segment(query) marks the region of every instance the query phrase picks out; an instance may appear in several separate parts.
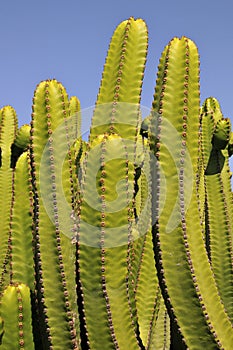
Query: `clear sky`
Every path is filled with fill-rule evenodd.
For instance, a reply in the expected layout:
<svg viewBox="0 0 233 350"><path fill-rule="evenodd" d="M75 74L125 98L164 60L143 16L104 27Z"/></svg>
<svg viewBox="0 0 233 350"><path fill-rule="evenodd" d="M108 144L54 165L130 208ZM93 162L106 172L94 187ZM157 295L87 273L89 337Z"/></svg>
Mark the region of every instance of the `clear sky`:
<svg viewBox="0 0 233 350"><path fill-rule="evenodd" d="M98 92L103 67L110 39L116 26L122 21L132 16L136 18L141 17L146 21L149 33L149 49L142 96L142 105L150 108L153 94L159 58L164 47L174 36L180 36L184 35L195 41L199 49L201 65L201 101L210 96L216 97L220 103L225 117L230 117L233 121L233 93L232 89L233 75L233 2L229 0L214 1L202 0L168 0L164 1L148 0L100 0L96 1L84 0L9 0L0 2L0 107L9 104L15 108L19 119L19 124L30 123L32 98L36 86L41 80L56 78L64 85L69 95L76 95L80 99L82 108L93 106Z"/></svg>

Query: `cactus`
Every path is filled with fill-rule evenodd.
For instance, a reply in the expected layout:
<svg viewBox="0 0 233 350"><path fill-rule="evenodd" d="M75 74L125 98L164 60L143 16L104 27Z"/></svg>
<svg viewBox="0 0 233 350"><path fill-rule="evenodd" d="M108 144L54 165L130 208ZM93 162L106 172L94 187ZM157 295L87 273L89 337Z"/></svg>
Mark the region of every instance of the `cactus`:
<svg viewBox="0 0 233 350"><path fill-rule="evenodd" d="M150 115L142 121L140 106L141 90L147 52L148 36L145 21L131 17L117 27L111 40L93 113L88 142L82 140L80 100L74 96L69 98L63 85L54 79L41 82L34 92L31 125L24 125L18 129L18 122L15 110L10 105L0 109L0 215L1 220L0 241L1 274L0 283L0 349L56 350L65 349L138 349L145 350L220 349L231 350L233 342L232 239L233 212L229 162L233 147L230 119L223 117L218 101L214 98L207 98L201 108L199 94L199 58L196 45L188 38L173 38L165 48L160 59L153 103Z"/></svg>
<svg viewBox="0 0 233 350"><path fill-rule="evenodd" d="M32 238L32 220L33 202L30 180L29 156L28 152L24 152L19 158L15 170L13 194L12 207L12 212L10 226L10 232L8 242L9 247L10 269L10 283L22 283L26 285L33 291L34 289L34 274L33 261ZM25 215L22 215L22 210Z"/></svg>
<svg viewBox="0 0 233 350"><path fill-rule="evenodd" d="M59 190L62 184L66 199L70 196L70 205L72 201L72 195L70 179L72 170L68 161L64 162L62 170L58 170L61 166L60 157L66 154L69 148L66 144L67 135L66 120L70 114L68 97L63 86L56 80L42 82L37 88L34 95L31 136L31 153L33 190L35 198L34 227L35 257L36 287L38 298L41 326L43 330L43 346L53 349L79 347L77 335L77 314L75 276L75 248L71 243L71 236L69 218L64 217L66 228L62 222L61 214L64 208L64 199ZM52 137L58 125L62 125L57 138Z"/></svg>
<svg viewBox="0 0 233 350"><path fill-rule="evenodd" d="M155 254L163 293L175 328L179 328L183 342L191 349L198 349L203 348L214 349L218 346L229 350L233 340L232 328L219 296L212 270L206 253L197 201L197 190L195 183L198 165L199 97L199 61L196 45L190 40L184 37L180 39L174 38L165 49L161 58L153 105L153 111L159 113L159 118L153 115L151 119L151 135L156 131L159 142L154 145L154 137L151 137L151 146L158 158L156 175L158 183L157 190L153 199L153 213L157 218L157 222L154 226L154 232ZM163 204L159 194L166 190L166 196ZM163 172L166 180L166 188L162 176ZM182 349L182 343L178 346ZM172 345L178 347L177 343Z"/></svg>
<svg viewBox="0 0 233 350"><path fill-rule="evenodd" d="M232 284L233 280L232 261L232 201L230 181L230 175L228 150L227 146L230 138L230 131L231 127L228 119L223 118L219 104L217 100L209 97L203 104L201 118L203 129L202 133L203 155L203 159L205 170L205 184L206 200L205 204L206 216L206 233L207 249L220 296L228 316L232 323L233 315L233 297ZM205 157L205 154L209 154L209 157Z"/></svg>
<svg viewBox="0 0 233 350"><path fill-rule="evenodd" d="M14 141L18 127L16 113L14 109L10 106L4 106L0 111L0 147L1 151L0 160L0 189L1 193L0 210L0 220L1 224L0 233L0 242L1 240L0 249L1 277L0 284L0 294L6 285L8 285L10 280L9 257L10 251L9 253L8 241L10 233L10 222L12 214L13 189L14 179L14 170L11 166L11 147Z"/></svg>
<svg viewBox="0 0 233 350"><path fill-rule="evenodd" d="M85 156L82 161L81 199L78 228L78 257L79 281L85 319L85 327L90 348L100 349L104 348L126 348L139 349L135 309L135 300L131 284L131 260L130 256L133 216L133 206L135 145L139 120L139 107L141 87L147 48L147 29L143 21L131 18L119 25L113 35L109 49L103 73L103 77L93 115L88 147ZM99 319L93 319L94 309ZM94 263L87 269L90 259ZM117 186L117 192L113 189Z"/></svg>
<svg viewBox="0 0 233 350"><path fill-rule="evenodd" d="M33 336L31 320L31 312L30 291L29 287L24 284L13 284L8 286L4 291L3 295L1 299L0 311L2 318L4 322L3 327L3 332L1 347L4 350L12 350L17 349L34 350L34 345Z"/></svg>
<svg viewBox="0 0 233 350"><path fill-rule="evenodd" d="M16 136L14 142L11 147L11 167L14 168L19 157L24 151L28 149L30 141L30 126L27 124L23 125L17 130Z"/></svg>

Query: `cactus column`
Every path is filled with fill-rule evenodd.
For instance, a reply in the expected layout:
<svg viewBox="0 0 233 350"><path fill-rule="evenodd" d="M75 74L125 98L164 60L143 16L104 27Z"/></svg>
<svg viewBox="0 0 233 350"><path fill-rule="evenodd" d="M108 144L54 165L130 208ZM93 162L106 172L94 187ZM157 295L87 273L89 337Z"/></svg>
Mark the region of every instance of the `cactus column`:
<svg viewBox="0 0 233 350"><path fill-rule="evenodd" d="M208 258L206 252L199 212L196 182L198 160L199 104L199 64L197 48L191 40L184 37L180 39L174 38L165 49L161 58L153 106L153 111L159 113L158 118L152 117L151 136L156 128L158 142L154 145L154 137L151 138L152 147L158 160L157 165L157 175L158 191L153 200L153 214L157 219L157 223L154 228L155 254L163 293L170 313L175 323L177 323L185 344L191 349L216 349L217 345L221 349L230 349L233 341L233 334L231 325L222 305ZM166 193L164 200L162 196Z"/></svg>
<svg viewBox="0 0 233 350"><path fill-rule="evenodd" d="M141 87L147 49L147 29L143 20L130 18L119 25L114 33L110 44L96 105L93 116L88 147L86 154L82 160L82 169L81 190L78 232L78 264L80 293L82 298L84 319L87 338L91 349L138 349L140 340L137 333L135 302L132 285L131 247L134 198L134 161L136 157L136 145L139 123L139 107Z"/></svg>
<svg viewBox="0 0 233 350"><path fill-rule="evenodd" d="M14 109L10 106L4 106L0 111L0 146L1 152L0 157L0 199L0 219L1 223L0 232L0 242L1 240L0 249L1 277L0 286L0 294L5 286L9 284L9 252L8 241L10 233L10 222L12 214L13 189L14 179L14 170L11 166L11 147L14 142L18 126L17 121L16 113Z"/></svg>
<svg viewBox="0 0 233 350"><path fill-rule="evenodd" d="M69 129L66 125L66 119L70 116L68 96L63 86L55 80L42 82L34 93L31 136L31 155L33 188L35 199L34 224L36 285L38 299L40 324L45 348L54 349L60 349L79 348L78 331L78 320L76 300L75 269L75 247L71 243L71 218L63 213L64 206L68 205L71 215L72 211L72 167L66 155L69 149ZM60 160L63 156L64 163L62 168ZM61 197L64 190L65 197Z"/></svg>
<svg viewBox="0 0 233 350"><path fill-rule="evenodd" d="M206 235L207 249L213 271L220 296L228 316L233 321L233 291L232 287L233 281L233 273L232 264L233 260L232 253L232 227L233 223L232 196L230 178L228 146L230 137L231 127L229 119L223 118L219 104L217 100L213 98L207 98L203 105L201 114L202 136L202 150L205 175L204 174L206 199L205 205L206 217Z"/></svg>

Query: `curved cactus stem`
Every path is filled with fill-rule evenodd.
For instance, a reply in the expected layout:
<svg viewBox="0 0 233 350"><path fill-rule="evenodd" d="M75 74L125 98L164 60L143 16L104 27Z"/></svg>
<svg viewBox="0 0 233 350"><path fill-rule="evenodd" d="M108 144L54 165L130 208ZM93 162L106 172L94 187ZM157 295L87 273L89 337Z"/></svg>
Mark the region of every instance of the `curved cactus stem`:
<svg viewBox="0 0 233 350"><path fill-rule="evenodd" d="M158 85L155 92L155 99L153 105L154 111L159 113L159 117L153 123L157 128L159 143L154 146L158 160L156 174L159 192L153 201L153 214L159 221L154 227L155 252L162 290L171 314L179 326L185 342L189 348L194 349L206 348L215 350L217 346L222 349L230 349L233 335L231 326L220 300L206 252L197 202L197 190L195 186L198 161L199 102L199 64L197 48L191 40L184 38L174 38L166 48L160 62L161 71L158 75ZM162 204L160 196L163 192L167 193Z"/></svg>
<svg viewBox="0 0 233 350"><path fill-rule="evenodd" d="M14 177L14 171L11 167L11 147L13 143L15 138L18 125L16 114L15 110L10 106L4 106L0 111L0 148L1 152L0 157L0 220L1 224L0 231L0 257L1 271L0 290L0 294L5 284L9 284L9 279L5 281L7 274L9 278L9 258L8 242L10 231L10 222L12 214L11 212L12 208L13 191Z"/></svg>
<svg viewBox="0 0 233 350"><path fill-rule="evenodd" d="M229 217L229 210L231 207L227 207L226 199L226 195L222 180L219 174L211 175L206 176L206 185L207 199L208 231L209 253L211 261L211 264L220 295L226 311L231 320L233 319L233 296L232 285L233 281L232 260L232 248L231 225L232 223Z"/></svg>
<svg viewBox="0 0 233 350"><path fill-rule="evenodd" d="M16 283L22 283L28 285L31 290L34 291L34 276L32 242L32 220L33 204L32 193L29 182L30 178L29 167L29 154L25 151L19 158L15 171L15 178L13 191L14 195L13 197L12 212L10 227L9 248L11 264L11 282Z"/></svg>
<svg viewBox="0 0 233 350"><path fill-rule="evenodd" d="M215 124L220 120L223 118L222 113L220 105L217 99L213 97L208 97L204 102L202 106L202 113L210 113L213 115Z"/></svg>
<svg viewBox="0 0 233 350"><path fill-rule="evenodd" d="M215 128L212 141L213 147L213 148L218 150L225 149L229 141L230 136L231 128L230 120L226 118L223 118L217 122Z"/></svg>
<svg viewBox="0 0 233 350"><path fill-rule="evenodd" d="M90 346L99 349L106 347L115 349L122 348L138 349L140 341L137 334L135 300L132 285L131 263L132 261L131 228L134 210L134 179L135 173L134 164L136 157L136 141L140 116L139 107L141 88L147 50L147 29L144 20L131 18L119 25L115 31L110 44L97 101L92 120L88 147L81 165L81 193L78 230L78 269L80 292L82 297L86 331ZM98 317L98 322L92 318L94 309ZM91 258L91 273L86 270Z"/></svg>
<svg viewBox="0 0 233 350"><path fill-rule="evenodd" d="M30 126L27 124L25 124L21 126L17 132L14 142L14 143L17 147L22 149L25 150L29 147L30 141Z"/></svg>
<svg viewBox="0 0 233 350"><path fill-rule="evenodd" d="M75 269L75 246L71 244L73 222L72 211L72 173L73 169L69 157L67 162L66 157L71 141L69 137L70 126L67 120L70 114L68 97L63 86L55 80L41 82L34 93L33 105L31 139L31 156L33 183L33 188L35 199L34 232L36 272L36 284L39 307L44 346L52 349L67 348L79 349L78 330L76 296Z"/></svg>
<svg viewBox="0 0 233 350"><path fill-rule="evenodd" d="M226 149L230 133L230 129L229 120L221 118L219 106L218 111L217 118L214 111L210 110L206 107L207 111L202 116L202 134L203 160L205 164L205 155L209 153L209 158L205 173L206 209L206 232L207 248L218 290L226 311L232 322L233 316L233 292L232 288L233 280L233 271L232 230L233 224L232 209L232 200L230 180L230 172L228 158L228 150ZM211 120L210 133L205 133L206 127ZM213 98L209 98L204 102L208 107L213 104L209 102ZM210 144L210 140L213 140L217 133L219 138ZM224 130L219 130L220 123L224 126ZM216 121L215 130L213 127L213 120ZM210 113L214 118L209 119Z"/></svg>
<svg viewBox="0 0 233 350"><path fill-rule="evenodd" d="M30 127L28 124L24 124L26 125L23 125L18 129L14 142L11 147L11 167L15 169L16 163L21 154L28 148L29 148L30 140Z"/></svg>
<svg viewBox="0 0 233 350"><path fill-rule="evenodd" d="M30 291L29 287L24 284L14 284L10 285L5 289L0 301L0 314L3 321L3 333L1 346L0 346L2 350L13 350L18 349L31 350L35 349L34 345L31 320L31 310Z"/></svg>
<svg viewBox="0 0 233 350"><path fill-rule="evenodd" d="M131 17L127 20L122 22L116 29L112 37L103 71L103 75L96 103L96 107L94 111L90 133L90 140L95 137L106 132L111 133L115 133L126 138L130 137L135 138L135 128L138 122L135 118L135 113L138 114L143 75L147 53L148 37L147 28L145 22L141 19L135 19Z"/></svg>

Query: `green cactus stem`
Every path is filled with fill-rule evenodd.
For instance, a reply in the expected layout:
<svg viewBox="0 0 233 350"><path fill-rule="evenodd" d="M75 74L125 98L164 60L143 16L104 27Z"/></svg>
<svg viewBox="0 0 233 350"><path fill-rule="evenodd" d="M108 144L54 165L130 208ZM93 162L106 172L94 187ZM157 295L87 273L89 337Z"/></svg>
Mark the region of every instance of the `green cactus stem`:
<svg viewBox="0 0 233 350"><path fill-rule="evenodd" d="M194 43L189 39L184 37L180 39L174 38L165 49L161 58L153 105L153 110L160 115L153 120L151 134L156 127L159 142L153 146L158 160L154 177L158 185L158 194L153 197L153 214L157 220L154 230L155 252L162 290L171 316L174 324L178 323L177 329L182 333L184 343L191 349L216 349L217 345L221 349L231 349L233 333L231 325L220 299L206 251L200 218L197 189L195 185L198 166L199 145L199 59L197 49ZM166 193L165 197L161 197L162 193ZM180 343L179 348L183 348Z"/></svg>
<svg viewBox="0 0 233 350"><path fill-rule="evenodd" d="M84 149L84 142L81 137L81 105L79 100L76 96L72 96L69 101L70 118L68 119L69 137L69 150L67 154L66 159L69 163L71 168L71 172L72 180L71 179L72 208L74 214L77 210L77 204L79 200L79 193L80 191L78 178L80 165L80 159ZM70 194L67 195L70 196ZM75 213L74 216L75 218Z"/></svg>
<svg viewBox="0 0 233 350"><path fill-rule="evenodd" d="M164 300L161 295L159 299L160 300L156 300L156 307L154 311L155 311L153 315L154 319L153 320L153 326L150 331L148 345L149 343L148 350L170 350L171 339L170 322L170 318L167 311L164 301Z"/></svg>
<svg viewBox="0 0 233 350"><path fill-rule="evenodd" d="M76 96L72 96L71 98L70 96L69 103L70 115L72 123L72 127L74 128L74 136L75 141L76 139L81 137L81 105L79 100Z"/></svg>
<svg viewBox="0 0 233 350"><path fill-rule="evenodd" d="M122 22L116 29L110 43L108 53L104 67L102 79L96 103L96 107L94 111L90 133L90 140L95 137L106 132L111 133L115 133L126 139L130 138L135 139L135 124L139 123L135 118L135 114L139 113L139 106L145 62L147 53L148 39L148 34L145 22L141 19L135 19L132 17L127 20Z"/></svg>
<svg viewBox="0 0 233 350"><path fill-rule="evenodd" d="M134 288L136 302L136 306L138 329L142 342L141 347L147 349L153 349L155 346L155 338L164 339L168 340L168 336L164 337L164 333L158 331L162 328L157 323L160 319L159 315L164 311L165 306L162 297L155 266L153 250L151 226L151 199L150 152L147 139L143 139L146 133L143 133L143 137L139 134L136 147L137 151L135 186L135 212L136 224L134 227L134 239L132 243L131 256L132 272L133 276L132 281ZM170 334L170 328L168 325L166 334ZM171 342L165 341L167 348ZM168 323L169 325L169 317L167 317Z"/></svg>
<svg viewBox="0 0 233 350"><path fill-rule="evenodd" d="M22 283L28 286L33 292L34 288L34 267L32 245L32 219L33 205L32 190L30 182L30 161L28 152L24 152L20 157L17 163L15 171L13 194L12 213L10 225L10 233L8 242L9 246L10 258L11 283Z"/></svg>
<svg viewBox="0 0 233 350"><path fill-rule="evenodd" d="M23 149L24 151L28 148L30 141L30 126L27 124L25 124L21 126L17 132L16 137L14 141L14 144L19 148Z"/></svg>
<svg viewBox="0 0 233 350"><path fill-rule="evenodd" d="M4 106L0 111L0 152L1 150L0 159L0 220L1 224L0 231L0 257L1 269L0 290L0 294L5 285L9 283L9 255L8 242L10 230L10 222L12 215L13 183L14 185L14 170L11 166L11 147L14 141L16 134L18 125L16 113L14 109L10 106Z"/></svg>
<svg viewBox="0 0 233 350"><path fill-rule="evenodd" d="M131 237L131 223L133 212L132 202L133 194L134 167L128 158L127 149L122 138L113 134L100 136L92 143L84 161L85 165L82 184L81 200L78 229L79 236L78 259L80 285L83 301L83 309L88 340L91 348L100 349L104 347L109 348L128 347L138 349L136 335L136 324L132 324L133 320L129 292L129 275L130 271L129 250L129 244ZM97 186L93 186L93 176ZM93 319L93 311L97 315ZM91 258L92 264L88 264ZM115 190L117 184L117 193Z"/></svg>
<svg viewBox="0 0 233 350"><path fill-rule="evenodd" d="M3 350L13 350L18 349L31 350L35 349L34 345L32 328L31 319L32 319L31 312L31 308L30 291L29 287L24 284L15 284L7 286L4 291L0 303L0 314L3 321L3 326L2 341L0 347Z"/></svg>
<svg viewBox="0 0 233 350"><path fill-rule="evenodd" d="M114 349L122 348L139 349L136 320L135 301L130 273L131 269L131 229L133 217L134 179L135 172L134 165L136 154L136 140L139 121L139 107L141 87L147 49L147 29L143 20L130 18L119 25L115 31L111 40L91 126L89 145L82 163L81 197L78 232L78 249L79 283L82 297L86 331L90 348L100 349L104 347ZM86 269L92 259L91 272ZM99 321L92 317L94 309ZM93 182L93 174L98 177Z"/></svg>
<svg viewBox="0 0 233 350"><path fill-rule="evenodd" d="M199 58L196 44L186 37L172 39L163 51L159 64L154 98L150 115L142 121L140 105L142 85L148 46L147 26L143 20L131 17L116 28L110 43L92 119L88 141L82 140L81 125L81 107L79 99L74 96L69 98L63 85L54 79L41 82L34 92L31 124L19 128L15 110L9 105L0 110L0 350L120 350L203 350L232 350L233 338L233 202L229 158L233 153L233 137L230 120L223 117L218 100L210 96L200 108L199 71Z"/></svg>
<svg viewBox="0 0 233 350"><path fill-rule="evenodd" d="M41 82L35 91L33 103L31 138L31 160L32 166L33 188L35 199L34 228L36 276L36 287L38 295L39 315L45 348L60 349L79 348L75 274L75 246L71 245L72 209L72 167L69 161L64 161L70 146L69 131L69 126L65 120L70 116L68 96L63 86L55 80ZM64 214L64 208L69 211Z"/></svg>
<svg viewBox="0 0 233 350"><path fill-rule="evenodd" d="M24 124L26 125L23 125L18 129L14 142L11 147L11 166L13 169L16 165L16 163L20 155L29 148L30 138L30 127L28 124Z"/></svg>
<svg viewBox="0 0 233 350"><path fill-rule="evenodd" d="M135 289L136 289L136 298L137 312L140 336L145 347L145 349L160 349L160 343L162 348L167 349L171 348L169 339L170 333L170 325L169 316L167 315L157 276L155 271L153 250L152 245L152 235L150 231L144 236L144 244L141 252L141 256ZM136 248L134 252L137 252Z"/></svg>
<svg viewBox="0 0 233 350"><path fill-rule="evenodd" d="M216 124L212 140L213 148L218 150L225 149L229 141L230 134L231 128L230 120L228 119L224 119L224 118L220 120Z"/></svg>
<svg viewBox="0 0 233 350"><path fill-rule="evenodd" d="M203 132L202 134L203 161L205 164L205 183L206 201L205 205L206 215L206 233L207 249L216 282L222 302L229 317L232 322L233 316L233 291L232 289L233 279L232 260L233 262L232 241L232 227L233 223L232 212L232 202L230 176L228 148L227 148L230 135L230 120L224 119L220 112L220 107L217 109L218 113L216 116L216 110L210 109L213 102L211 103L212 98L208 98L204 103L202 110L201 119ZM206 165L205 156L209 153L208 163Z"/></svg>

